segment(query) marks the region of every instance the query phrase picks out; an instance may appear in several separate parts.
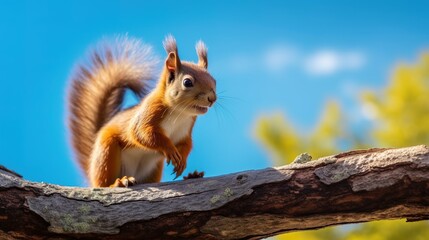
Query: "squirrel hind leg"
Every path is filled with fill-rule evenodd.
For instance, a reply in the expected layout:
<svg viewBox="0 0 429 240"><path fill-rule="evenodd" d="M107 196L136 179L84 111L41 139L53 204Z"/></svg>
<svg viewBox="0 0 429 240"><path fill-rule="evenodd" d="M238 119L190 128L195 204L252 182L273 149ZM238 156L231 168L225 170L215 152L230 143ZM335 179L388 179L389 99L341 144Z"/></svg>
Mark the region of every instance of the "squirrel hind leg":
<svg viewBox="0 0 429 240"><path fill-rule="evenodd" d="M93 187L108 187L115 182L120 175L121 165L121 149L118 142L116 138L116 128L110 127L102 128L96 141L95 147L91 155L90 164L89 174L89 178Z"/></svg>

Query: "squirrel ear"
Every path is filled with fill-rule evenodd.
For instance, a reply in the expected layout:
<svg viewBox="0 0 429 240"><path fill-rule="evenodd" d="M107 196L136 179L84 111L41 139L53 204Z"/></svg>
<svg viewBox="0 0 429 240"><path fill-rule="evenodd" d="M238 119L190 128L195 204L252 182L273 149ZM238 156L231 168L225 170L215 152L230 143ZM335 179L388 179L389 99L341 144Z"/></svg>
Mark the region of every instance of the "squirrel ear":
<svg viewBox="0 0 429 240"><path fill-rule="evenodd" d="M196 51L198 56L199 62L198 60L198 65L207 69L208 67L207 52L207 48L205 44L201 40L197 42L196 47Z"/></svg>
<svg viewBox="0 0 429 240"><path fill-rule="evenodd" d="M164 47L168 54L168 56L166 62L166 66L169 71L176 71L180 69L180 60L178 54L177 46L175 38L171 35L168 35L163 42Z"/></svg>
<svg viewBox="0 0 429 240"><path fill-rule="evenodd" d="M169 71L175 71L179 70L180 66L180 61L177 56L176 53L172 52L171 51L168 55L168 56L165 63L166 67Z"/></svg>

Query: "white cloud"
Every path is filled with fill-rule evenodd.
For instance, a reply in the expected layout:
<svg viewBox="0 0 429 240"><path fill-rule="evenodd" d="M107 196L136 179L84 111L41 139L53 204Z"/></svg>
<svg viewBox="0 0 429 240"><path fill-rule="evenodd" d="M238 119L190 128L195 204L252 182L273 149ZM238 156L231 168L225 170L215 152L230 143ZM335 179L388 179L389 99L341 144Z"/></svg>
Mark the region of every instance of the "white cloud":
<svg viewBox="0 0 429 240"><path fill-rule="evenodd" d="M325 75L331 75L343 71L349 71L361 69L366 63L366 57L364 53L356 51L340 51L333 49L320 49L308 54L304 54L299 49L287 44L279 44L266 48L266 51L235 55L236 56L231 57L227 67L232 70L237 72L254 71L264 71L268 73L283 73L288 70L292 69L305 72L305 73L318 76Z"/></svg>
<svg viewBox="0 0 429 240"><path fill-rule="evenodd" d="M278 45L270 48L266 51L265 51L263 59L264 59L264 64L266 69L271 72L279 72L284 70L291 65L297 61L298 54L296 50L286 45Z"/></svg>
<svg viewBox="0 0 429 240"><path fill-rule="evenodd" d="M315 75L329 75L338 72L342 70L356 70L361 68L365 63L365 58L363 54L359 52L343 52L332 50L321 50L310 55L305 59L304 64L304 69L307 73Z"/></svg>

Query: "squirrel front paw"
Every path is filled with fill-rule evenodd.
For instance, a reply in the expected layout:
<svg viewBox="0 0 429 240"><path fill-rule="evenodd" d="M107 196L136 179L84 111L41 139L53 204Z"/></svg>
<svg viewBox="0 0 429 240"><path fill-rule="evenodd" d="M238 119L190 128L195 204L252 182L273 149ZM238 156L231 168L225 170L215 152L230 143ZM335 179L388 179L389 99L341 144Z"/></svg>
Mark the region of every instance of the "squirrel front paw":
<svg viewBox="0 0 429 240"><path fill-rule="evenodd" d="M186 167L186 163L182 163L181 165L177 166L175 166L175 167L172 174L176 174L175 178L174 179L174 180L178 178L178 177L182 175L183 172Z"/></svg>
<svg viewBox="0 0 429 240"><path fill-rule="evenodd" d="M181 175L186 167L186 161L183 161L182 157L180 153L177 149L178 148L175 148L171 150L173 151L168 152L165 154L167 158L167 164L169 164L172 162L174 169L172 174L176 174L176 177L173 179L175 179Z"/></svg>
<svg viewBox="0 0 429 240"><path fill-rule="evenodd" d="M195 171L191 173L190 173L186 176L183 177L184 180L199 178L203 178L204 176L204 171L201 172Z"/></svg>
<svg viewBox="0 0 429 240"><path fill-rule="evenodd" d="M109 186L110 188L119 187L129 187L135 185L137 183L134 177L131 177L123 176L121 179L119 178L116 179L114 183Z"/></svg>
<svg viewBox="0 0 429 240"><path fill-rule="evenodd" d="M174 167L180 165L182 158L180 152L174 146L174 148L164 153L167 159L167 163L168 165L172 162Z"/></svg>

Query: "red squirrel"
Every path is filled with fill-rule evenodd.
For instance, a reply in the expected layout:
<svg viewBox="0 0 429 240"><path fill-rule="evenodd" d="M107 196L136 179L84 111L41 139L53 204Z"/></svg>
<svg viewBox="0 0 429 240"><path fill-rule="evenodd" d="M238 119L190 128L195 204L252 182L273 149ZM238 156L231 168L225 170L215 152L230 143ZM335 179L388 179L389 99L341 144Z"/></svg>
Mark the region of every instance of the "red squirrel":
<svg viewBox="0 0 429 240"><path fill-rule="evenodd" d="M165 159L173 164L176 178L181 175L186 167L187 159L192 147L192 130L198 115L205 114L216 101L216 81L208 71L207 49L204 43L199 41L196 46L198 60L197 64L180 60L175 39L171 36L167 36L163 43L167 56L158 82L153 90L149 92L149 83L153 76L156 65L149 46L142 44L139 40L126 37L119 37L112 43L100 44L91 54L91 59L85 64L80 64L72 76L68 102L70 107L68 119L72 145L78 162L93 187L126 187L138 183L160 182ZM123 110L121 108L126 88L132 91L142 99L136 106Z"/></svg>

